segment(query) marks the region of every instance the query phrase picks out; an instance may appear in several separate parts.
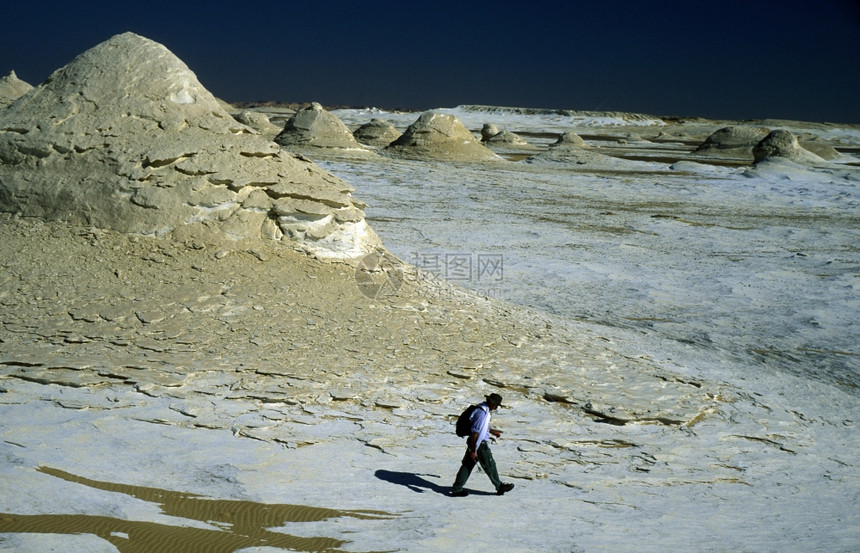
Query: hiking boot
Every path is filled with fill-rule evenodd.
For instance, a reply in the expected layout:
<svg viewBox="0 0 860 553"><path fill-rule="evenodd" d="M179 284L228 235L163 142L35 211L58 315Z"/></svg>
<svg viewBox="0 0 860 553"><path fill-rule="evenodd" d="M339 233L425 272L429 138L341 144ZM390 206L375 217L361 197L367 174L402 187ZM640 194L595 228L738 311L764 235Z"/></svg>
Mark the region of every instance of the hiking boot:
<svg viewBox="0 0 860 553"><path fill-rule="evenodd" d="M468 491L464 489L460 489L462 490L452 491L450 496L455 497L465 497L469 495Z"/></svg>
<svg viewBox="0 0 860 553"><path fill-rule="evenodd" d="M507 492L512 490L514 488L514 484L510 483L503 483L497 490L497 495L503 495Z"/></svg>

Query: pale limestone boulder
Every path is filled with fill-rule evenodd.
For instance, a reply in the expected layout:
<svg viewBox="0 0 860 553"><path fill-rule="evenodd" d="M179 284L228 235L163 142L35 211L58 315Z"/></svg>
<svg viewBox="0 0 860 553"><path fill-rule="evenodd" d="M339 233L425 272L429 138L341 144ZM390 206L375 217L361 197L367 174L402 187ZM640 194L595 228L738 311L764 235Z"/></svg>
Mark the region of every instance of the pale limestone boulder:
<svg viewBox="0 0 860 553"><path fill-rule="evenodd" d="M625 159L601 153L589 145L575 132L565 132L545 151L541 152L526 159L525 162L531 164L561 164L574 169L605 170L628 170L633 171L654 168L653 164Z"/></svg>
<svg viewBox="0 0 860 553"><path fill-rule="evenodd" d="M781 158L802 164L813 164L826 162L823 158L801 147L796 136L788 131L780 129L771 132L755 145L752 152L756 163L762 162L772 158Z"/></svg>
<svg viewBox="0 0 860 553"><path fill-rule="evenodd" d="M512 131L504 130L495 134L484 141L488 145L527 146L528 142Z"/></svg>
<svg viewBox="0 0 860 553"><path fill-rule="evenodd" d="M353 132L354 137L361 143L366 145L382 147L389 145L399 137L401 133L388 121L382 119L374 118L369 122L362 125Z"/></svg>
<svg viewBox="0 0 860 553"><path fill-rule="evenodd" d="M562 149L588 148L591 147L576 133L569 130L568 132L562 133L556 141L549 147L561 150Z"/></svg>
<svg viewBox="0 0 860 553"><path fill-rule="evenodd" d="M0 209L23 215L148 235L171 234L178 239L220 243L233 240L258 239L281 240L324 259L354 259L380 247L379 241L364 219L363 204L353 200L350 186L306 159L287 152L236 121L200 83L187 66L162 45L132 33L124 33L86 51L6 109L0 111Z"/></svg>
<svg viewBox="0 0 860 553"><path fill-rule="evenodd" d="M338 117L324 109L319 103L314 102L312 105L295 113L287 122L284 129L273 139L279 144L288 148L294 146L320 148L365 150L365 149L355 138L350 130Z"/></svg>
<svg viewBox="0 0 860 553"><path fill-rule="evenodd" d="M487 123L482 126L481 133L482 141L486 142L487 140L496 135L501 131L496 125Z"/></svg>
<svg viewBox="0 0 860 553"><path fill-rule="evenodd" d="M7 106L34 88L32 85L18 78L13 70L7 75L0 79L0 107Z"/></svg>
<svg viewBox="0 0 860 553"><path fill-rule="evenodd" d="M453 161L477 161L500 160L499 156L480 143L458 118L452 115L432 112L425 112L396 140L384 150L388 153L395 156L414 159L433 159Z"/></svg>
<svg viewBox="0 0 860 553"><path fill-rule="evenodd" d="M272 123L267 115L256 111L244 110L234 115L234 118L239 122L255 130L265 137L274 137L281 131L280 127Z"/></svg>
<svg viewBox="0 0 860 553"><path fill-rule="evenodd" d="M695 153L728 153L725 151L736 151L740 153L752 154L752 148L771 132L769 128L741 125L739 126L730 126L722 128L709 135L705 140L695 151Z"/></svg>
<svg viewBox="0 0 860 553"><path fill-rule="evenodd" d="M818 137L812 137L806 140L802 140L798 138L801 147L817 155L823 159L828 161L837 159L842 157L842 154L835 148Z"/></svg>

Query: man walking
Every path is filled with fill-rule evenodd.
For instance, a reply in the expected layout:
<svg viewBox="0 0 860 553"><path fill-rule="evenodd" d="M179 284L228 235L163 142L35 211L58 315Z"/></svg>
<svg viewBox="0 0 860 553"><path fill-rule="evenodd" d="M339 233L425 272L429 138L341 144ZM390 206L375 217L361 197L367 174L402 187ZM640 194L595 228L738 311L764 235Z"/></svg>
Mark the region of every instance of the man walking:
<svg viewBox="0 0 860 553"><path fill-rule="evenodd" d="M501 482L496 467L488 442L489 436L499 437L501 432L490 427L491 412L497 409L502 404L502 397L495 392L486 397L486 401L478 405L473 411L470 418L471 424L471 432L467 438L467 450L463 458L461 466L456 476L451 495L455 497L463 497L470 494L464 487L475 465L479 463L495 488L498 495L502 495L514 488L514 484Z"/></svg>

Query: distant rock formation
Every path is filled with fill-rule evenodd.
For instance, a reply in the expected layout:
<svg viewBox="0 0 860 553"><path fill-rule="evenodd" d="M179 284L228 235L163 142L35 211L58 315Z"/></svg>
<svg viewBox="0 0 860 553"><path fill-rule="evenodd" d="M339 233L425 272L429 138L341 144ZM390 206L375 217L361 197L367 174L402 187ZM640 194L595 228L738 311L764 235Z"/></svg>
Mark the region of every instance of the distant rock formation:
<svg viewBox="0 0 860 553"><path fill-rule="evenodd" d="M314 102L309 107L297 111L287 122L283 130L275 138L275 142L285 147L296 146L322 148L366 150L363 146L357 141L350 130L338 117L324 109L319 103Z"/></svg>
<svg viewBox="0 0 860 553"><path fill-rule="evenodd" d="M387 146L400 137L400 132L388 121L382 119L374 118L369 122L362 125L353 132L354 137L361 143L366 145L382 147Z"/></svg>
<svg viewBox="0 0 860 553"><path fill-rule="evenodd" d="M0 79L0 108L7 106L26 93L33 89L32 85L18 78L13 70L7 75Z"/></svg>
<svg viewBox="0 0 860 553"><path fill-rule="evenodd" d="M496 154L477 141L470 131L465 127L459 119L452 115L429 112L425 112L395 141L386 148L386 152L399 157L418 159L439 159L453 161L480 161L500 159Z"/></svg>
<svg viewBox="0 0 860 553"><path fill-rule="evenodd" d="M829 144L825 142L818 136L808 137L808 140L803 140L798 136L798 140L801 147L817 155L825 160L834 160L844 156L839 151Z"/></svg>
<svg viewBox="0 0 860 553"><path fill-rule="evenodd" d="M490 138L498 134L501 130L494 124L487 123L482 126L481 133L482 141L486 142Z"/></svg>
<svg viewBox="0 0 860 553"><path fill-rule="evenodd" d="M525 146L529 145L528 142L512 131L503 130L485 140L485 144L492 145L496 144L501 145L510 145Z"/></svg>
<svg viewBox="0 0 860 553"><path fill-rule="evenodd" d="M755 145L752 151L756 164L772 158L781 158L802 164L812 164L825 162L825 160L819 156L801 147L796 136L788 131L779 129L771 132Z"/></svg>
<svg viewBox="0 0 860 553"><path fill-rule="evenodd" d="M561 150L567 149L586 148L591 148L577 133L570 131L562 133L556 141L549 147Z"/></svg>
<svg viewBox="0 0 860 553"><path fill-rule="evenodd" d="M381 246L378 239L364 219L363 205L351 198L352 187L304 158L288 153L232 118L182 61L160 44L132 33L124 33L88 50L5 110L0 110L0 210L126 232L156 235L170 234L179 241L217 243L246 239L284 240L320 258L353 259Z"/></svg>
<svg viewBox="0 0 860 553"><path fill-rule="evenodd" d="M262 135L268 137L275 137L282 129L271 122L266 114L254 111L244 110L234 115L234 118L239 122L250 127L258 132Z"/></svg>
<svg viewBox="0 0 860 553"><path fill-rule="evenodd" d="M763 127L745 126L729 126L720 129L708 136L705 140L694 152L697 153L716 153L725 154L727 150L736 150L740 153L752 154L752 148L766 136L771 130Z"/></svg>
<svg viewBox="0 0 860 553"><path fill-rule="evenodd" d="M536 164L545 164L550 163L564 164L585 169L612 170L642 170L652 165L644 162L633 161L600 153L593 148L574 132L565 132L545 151L527 158L525 163Z"/></svg>

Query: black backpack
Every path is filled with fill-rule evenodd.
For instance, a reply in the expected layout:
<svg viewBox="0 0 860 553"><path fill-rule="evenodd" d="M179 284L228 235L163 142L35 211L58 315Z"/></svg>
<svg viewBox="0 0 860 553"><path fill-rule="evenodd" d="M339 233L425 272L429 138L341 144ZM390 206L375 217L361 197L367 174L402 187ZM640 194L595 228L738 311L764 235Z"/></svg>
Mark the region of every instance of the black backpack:
<svg viewBox="0 0 860 553"><path fill-rule="evenodd" d="M465 437L471 435L471 422L470 418L473 412L477 407L477 405L470 405L458 418L456 424L456 435L459 437Z"/></svg>

